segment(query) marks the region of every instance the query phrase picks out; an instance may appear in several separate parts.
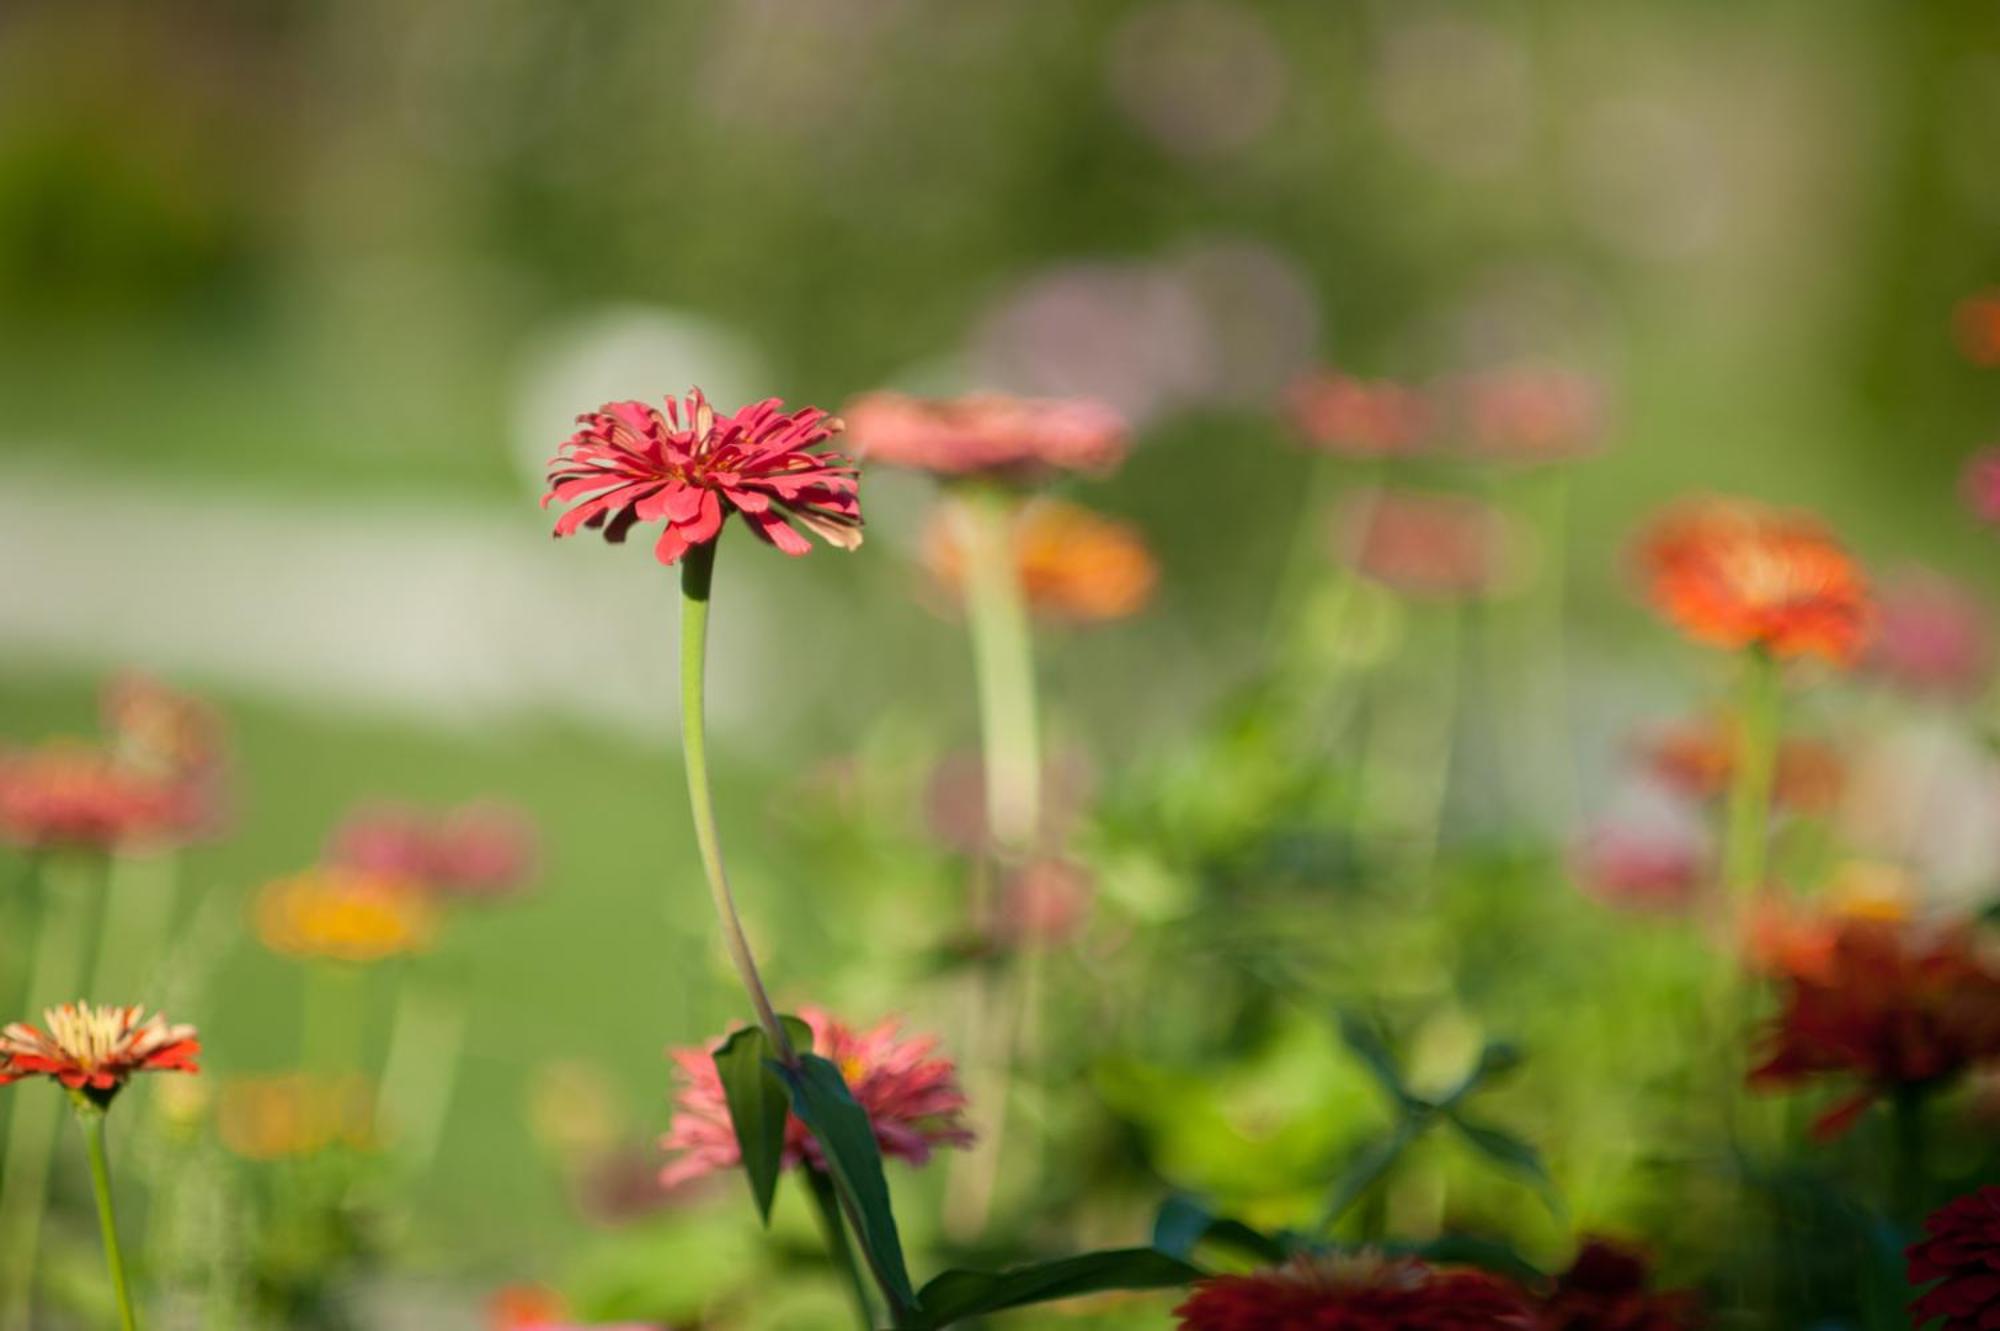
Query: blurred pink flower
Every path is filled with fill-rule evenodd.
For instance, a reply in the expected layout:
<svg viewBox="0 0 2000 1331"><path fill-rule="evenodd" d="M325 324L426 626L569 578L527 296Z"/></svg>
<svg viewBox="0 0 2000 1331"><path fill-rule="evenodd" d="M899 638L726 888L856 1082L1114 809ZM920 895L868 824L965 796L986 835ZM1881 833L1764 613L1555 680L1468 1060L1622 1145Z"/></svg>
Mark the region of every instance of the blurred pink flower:
<svg viewBox="0 0 2000 1331"><path fill-rule="evenodd" d="M74 740L57 740L26 750L0 750L0 840L30 848L61 847L107 849L122 847L152 848L182 843L213 824L213 802L206 784L138 771L98 746Z"/></svg>
<svg viewBox="0 0 2000 1331"><path fill-rule="evenodd" d="M522 812L499 803L479 802L436 813L403 804L379 803L355 810L336 828L328 843L327 861L336 866L409 883L416 888L442 897L493 898L518 890L532 874L537 857L536 837L531 820Z"/></svg>
<svg viewBox="0 0 2000 1331"><path fill-rule="evenodd" d="M1426 599L1474 598L1492 593L1515 572L1514 541L1503 514L1485 502L1465 495L1417 491L1359 490L1344 496L1334 515L1335 555L1352 570L1401 594Z"/></svg>
<svg viewBox="0 0 2000 1331"><path fill-rule="evenodd" d="M1994 647L1991 623L1982 600L1964 585L1940 573L1922 569L1906 569L1886 579L1878 592L1877 629L1863 664L1870 672L1913 693L1968 698L1981 692L1992 672Z"/></svg>
<svg viewBox="0 0 2000 1331"><path fill-rule="evenodd" d="M1110 472L1122 461L1128 448L1127 425L1117 412L1101 402L1085 399L1037 399L985 393L950 399L923 399L884 390L862 396L845 408L850 431L863 460L953 476L980 474L1028 480L1059 471Z"/></svg>
<svg viewBox="0 0 2000 1331"><path fill-rule="evenodd" d="M797 1014L812 1029L812 1051L837 1065L857 1101L867 1110L882 1154L922 1165L937 1146L967 1147L974 1137L961 1116L968 1104L951 1061L932 1056L937 1042L931 1037L898 1038L899 1023L892 1018L864 1031L855 1031L817 1007L801 1007ZM673 1121L661 1144L673 1157L661 1174L662 1185L670 1188L740 1164L741 1156L713 1056L722 1040L703 1046L669 1051L681 1074ZM791 1115L786 1123L784 1166L819 1162L819 1148L799 1119Z"/></svg>
<svg viewBox="0 0 2000 1331"><path fill-rule="evenodd" d="M1985 523L2000 525L2000 446L1992 446L1975 452L1964 464L1960 477L1961 494L1965 503L1976 518Z"/></svg>
<svg viewBox="0 0 2000 1331"><path fill-rule="evenodd" d="M1048 857L1028 861L1009 873L1003 883L998 906L997 931L1003 940L1018 946L1060 946L1073 940L1087 922L1096 892L1095 876L1084 866L1066 858Z"/></svg>
<svg viewBox="0 0 2000 1331"><path fill-rule="evenodd" d="M1344 457L1362 459L1410 455L1423 450L1432 428L1432 409L1421 390L1388 380L1369 381L1329 369L1300 377L1287 392L1287 414L1298 435L1312 447Z"/></svg>
<svg viewBox="0 0 2000 1331"><path fill-rule="evenodd" d="M739 512L756 536L794 557L808 553L811 546L787 518L842 549L856 549L862 538L855 469L842 454L813 451L839 432L842 423L811 407L788 413L774 397L729 413L717 413L697 388L683 401L667 397L664 411L639 401L613 402L579 418L584 427L563 444L550 463L543 504L573 504L557 521L553 535L563 538L583 529L601 530L608 541L621 542L637 522L664 522L654 553L662 564L674 564L692 547L717 540L727 515Z"/></svg>
<svg viewBox="0 0 2000 1331"><path fill-rule="evenodd" d="M1606 906L1640 912L1681 913L1695 906L1710 860L1710 848L1697 829L1681 825L1644 826L1616 821L1602 824L1586 835L1574 853L1574 871L1584 892Z"/></svg>
<svg viewBox="0 0 2000 1331"><path fill-rule="evenodd" d="M1452 395L1468 445L1476 455L1494 461L1528 463L1564 461L1590 455L1600 449L1606 420L1602 386L1592 377L1568 369L1516 366L1467 375L1452 386Z"/></svg>

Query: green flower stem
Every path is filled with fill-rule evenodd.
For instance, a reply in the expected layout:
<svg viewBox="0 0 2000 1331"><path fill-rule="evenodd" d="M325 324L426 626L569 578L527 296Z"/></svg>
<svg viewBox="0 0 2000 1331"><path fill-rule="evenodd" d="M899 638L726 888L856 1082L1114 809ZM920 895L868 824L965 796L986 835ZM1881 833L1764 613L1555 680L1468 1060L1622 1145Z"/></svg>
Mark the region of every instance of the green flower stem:
<svg viewBox="0 0 2000 1331"><path fill-rule="evenodd" d="M806 1165L804 1170L831 1260L843 1275L855 1309L857 1322L863 1331L872 1331L875 1325L873 1307L865 1282L856 1261L847 1231L835 1185L823 1170Z"/></svg>
<svg viewBox="0 0 2000 1331"><path fill-rule="evenodd" d="M1750 898L1764 887L1770 806L1775 778L1780 731L1781 681L1777 660L1762 648L1754 648L1744 657L1744 673L1734 753L1733 775L1728 797L1723 863L1723 880L1732 914L1740 914L1750 903Z"/></svg>
<svg viewBox="0 0 2000 1331"><path fill-rule="evenodd" d="M109 861L105 891L106 900L93 968L88 976L88 990L105 1001L128 1002L144 990L150 967L146 958L148 949L160 950L171 933L177 880L175 856L167 852L119 851Z"/></svg>
<svg viewBox="0 0 2000 1331"><path fill-rule="evenodd" d="M60 1104L54 1097L21 1093L16 1086L9 1123L0 1196L0 1329L22 1331L30 1326L40 1234L52 1156L60 1123ZM24 1015L37 1014L42 1006L74 1000L85 946L84 929L92 895L92 861L79 855L51 854L43 859L37 941L27 985Z"/></svg>
<svg viewBox="0 0 2000 1331"><path fill-rule="evenodd" d="M988 834L1002 853L1021 854L1035 849L1041 801L1041 761L1035 675L1028 615L1014 557L1013 526L1018 504L1012 495L995 487L983 486L962 491L958 505L964 552L966 601L980 719Z"/></svg>
<svg viewBox="0 0 2000 1331"><path fill-rule="evenodd" d="M710 595L717 540L691 547L682 558L681 682L682 686L682 745L690 804L700 856L730 958L753 1005L759 1023L783 1063L795 1067L798 1057L767 993L741 922L724 864L714 813L706 753L705 716L705 667Z"/></svg>
<svg viewBox="0 0 2000 1331"><path fill-rule="evenodd" d="M1924 1086L1909 1086L1898 1089L1891 1103L1891 1116L1894 1145L1890 1166L1894 1172L1890 1190L1891 1214L1896 1221L1914 1227L1921 1220L1924 1210L1927 1147L1926 1128L1926 1103L1929 1091Z"/></svg>
<svg viewBox="0 0 2000 1331"><path fill-rule="evenodd" d="M123 1331L136 1331L137 1325L115 1215L105 1144L105 1107L95 1103L81 1092L71 1092L77 1118L84 1132L103 1244Z"/></svg>

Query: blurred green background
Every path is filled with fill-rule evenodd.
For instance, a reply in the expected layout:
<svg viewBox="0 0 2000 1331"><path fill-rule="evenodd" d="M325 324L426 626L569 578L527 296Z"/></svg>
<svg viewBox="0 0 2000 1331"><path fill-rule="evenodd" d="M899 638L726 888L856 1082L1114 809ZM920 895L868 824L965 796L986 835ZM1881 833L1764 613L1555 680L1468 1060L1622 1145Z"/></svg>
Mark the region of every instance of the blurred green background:
<svg viewBox="0 0 2000 1331"><path fill-rule="evenodd" d="M579 1058L605 1070L640 1141L666 1120L664 1048L722 1028L740 1006L714 954L683 810L672 717L673 580L641 550L547 541L537 471L578 409L701 385L720 398L839 404L876 385L1104 394L1141 425L1133 461L1078 496L1141 525L1164 567L1159 598L1139 620L1042 643L1051 722L1110 785L1181 746L1258 669L1272 591L1299 517L1301 460L1272 412L1285 382L1316 363L1414 380L1511 360L1557 359L1602 377L1615 406L1608 454L1576 469L1567 567L1579 750L1631 718L1633 694L1689 695L1687 661L1630 603L1616 557L1634 520L1674 492L1741 491L1821 510L1869 560L1925 559L1994 589L1989 540L1953 499L1960 463L2000 427L2000 387L1952 349L1952 308L2000 273L2000 10L1988 0L1597 0L1593 3L856 0L736 3L12 0L0 15L0 732L10 742L91 729L97 682L138 665L218 701L235 735L235 815L227 837L186 857L193 896L236 895L312 861L333 821L364 797L515 800L543 829L545 870L530 897L457 923L432 965L474 997L464 1076L441 1156L408 1205L411 1242L439 1268L473 1280L562 1275L593 1241L526 1120L537 1068ZM929 490L911 477L868 477L869 544L792 563L736 538L721 555L715 668L724 832L783 998L925 1017L924 958L953 917L954 869L921 846L920 769L975 736L959 628L927 607L912 557ZM299 989L290 969L245 940L222 955L196 1012L217 1071L281 1069L293 1055ZM828 850L839 798L864 799L872 830ZM848 769L902 775L860 796L840 783Z"/></svg>

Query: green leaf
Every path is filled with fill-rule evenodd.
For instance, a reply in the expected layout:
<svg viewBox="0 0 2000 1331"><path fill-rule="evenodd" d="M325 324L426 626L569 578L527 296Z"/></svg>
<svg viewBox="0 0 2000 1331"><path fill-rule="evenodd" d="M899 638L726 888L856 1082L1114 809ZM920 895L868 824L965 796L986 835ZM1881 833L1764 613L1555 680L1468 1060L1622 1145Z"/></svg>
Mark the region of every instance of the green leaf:
<svg viewBox="0 0 2000 1331"><path fill-rule="evenodd" d="M918 1303L906 1267L876 1138L867 1112L855 1101L838 1068L824 1057L804 1053L795 1067L778 1069L791 1090L792 1107L819 1143L829 1173L870 1267L889 1300L899 1325Z"/></svg>
<svg viewBox="0 0 2000 1331"><path fill-rule="evenodd" d="M1386 1174L1407 1147L1422 1132L1423 1120L1407 1120L1396 1129L1361 1149L1335 1183L1322 1214L1320 1225L1322 1229L1332 1225L1374 1184Z"/></svg>
<svg viewBox="0 0 2000 1331"><path fill-rule="evenodd" d="M1202 1242L1212 1242L1249 1254L1269 1263L1281 1262L1288 1254L1279 1241L1238 1220L1217 1216L1201 1201L1185 1194L1175 1194L1163 1203L1155 1219L1152 1248L1174 1258L1188 1259Z"/></svg>
<svg viewBox="0 0 2000 1331"><path fill-rule="evenodd" d="M1455 1115L1449 1115L1452 1125L1475 1150L1497 1164L1525 1176L1535 1187L1553 1214L1562 1215L1565 1208L1539 1152L1531 1143L1502 1130L1469 1122Z"/></svg>
<svg viewBox="0 0 2000 1331"><path fill-rule="evenodd" d="M1460 1103L1467 1097L1487 1084L1508 1074L1521 1065L1525 1057L1518 1047L1504 1042L1492 1042L1483 1047L1476 1063L1459 1084L1441 1103L1442 1107L1449 1108Z"/></svg>
<svg viewBox="0 0 2000 1331"><path fill-rule="evenodd" d="M751 1027L734 1032L713 1055L753 1198L761 1219L767 1224L779 1177L790 1097L783 1080L772 1070L775 1052L761 1027Z"/></svg>
<svg viewBox="0 0 2000 1331"><path fill-rule="evenodd" d="M1511 1246L1501 1241L1470 1235L1447 1234L1421 1243L1402 1245L1386 1245L1386 1251L1413 1256L1438 1265L1467 1265L1502 1274L1530 1288L1535 1287L1547 1278L1543 1272L1518 1254Z"/></svg>
<svg viewBox="0 0 2000 1331"><path fill-rule="evenodd" d="M1102 1291L1162 1289L1183 1285L1203 1276L1200 1269L1151 1247L1097 1252L993 1272L951 1269L926 1284L921 1293L922 1311L910 1326L916 1331L947 1327L962 1319L1016 1307L1049 1302Z"/></svg>
<svg viewBox="0 0 2000 1331"><path fill-rule="evenodd" d="M1404 1085L1401 1072L1391 1051L1372 1025L1355 1013L1343 1011L1338 1014L1340 1036L1349 1050L1356 1055L1385 1091L1400 1105L1409 1105L1415 1100Z"/></svg>

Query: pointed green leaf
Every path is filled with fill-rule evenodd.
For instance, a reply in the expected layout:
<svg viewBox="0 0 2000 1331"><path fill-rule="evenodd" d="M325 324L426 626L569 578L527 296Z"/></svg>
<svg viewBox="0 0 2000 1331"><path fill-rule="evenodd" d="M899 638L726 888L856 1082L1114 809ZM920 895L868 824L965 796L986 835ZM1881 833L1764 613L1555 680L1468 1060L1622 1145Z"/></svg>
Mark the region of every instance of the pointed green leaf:
<svg viewBox="0 0 2000 1331"><path fill-rule="evenodd" d="M1384 1176L1422 1129L1419 1120L1407 1120L1395 1130L1362 1148L1335 1182L1321 1217L1321 1229L1333 1224L1373 1185Z"/></svg>
<svg viewBox="0 0 2000 1331"><path fill-rule="evenodd" d="M791 1091L792 1108L816 1138L850 1224L855 1228L865 1258L888 1299L900 1326L917 1301L906 1268L879 1149L868 1114L854 1099L836 1065L822 1057L805 1053L794 1068L779 1069Z"/></svg>
<svg viewBox="0 0 2000 1331"><path fill-rule="evenodd" d="M789 1095L783 1080L771 1069L775 1052L762 1028L752 1027L735 1031L713 1055L753 1198L761 1219L767 1224L782 1163Z"/></svg>
<svg viewBox="0 0 2000 1331"><path fill-rule="evenodd" d="M1531 1182L1554 1214L1562 1215L1564 1207L1538 1150L1529 1142L1502 1130L1470 1122L1451 1114L1452 1125L1471 1146L1492 1161L1524 1176Z"/></svg>
<svg viewBox="0 0 2000 1331"><path fill-rule="evenodd" d="M1349 1050L1356 1055L1385 1091L1400 1105L1409 1105L1414 1099L1405 1087L1401 1072L1391 1051L1372 1025L1356 1013L1343 1011L1338 1014L1340 1035Z"/></svg>
<svg viewBox="0 0 2000 1331"><path fill-rule="evenodd" d="M1202 1242L1221 1244L1271 1263L1281 1262L1288 1255L1279 1241L1238 1220L1217 1216L1200 1200L1185 1194L1174 1194L1162 1205L1155 1219L1152 1247L1177 1259L1188 1259Z"/></svg>
<svg viewBox="0 0 2000 1331"><path fill-rule="evenodd" d="M921 1293L922 1312L911 1325L919 1331L947 1327L962 1319L1026 1305L1045 1303L1102 1291L1163 1289L1184 1285L1202 1276L1200 1269L1150 1247L1097 1252L994 1272L949 1270L926 1284Z"/></svg>
<svg viewBox="0 0 2000 1331"><path fill-rule="evenodd" d="M1493 1042L1484 1046L1476 1063L1454 1090L1449 1093L1440 1104L1446 1108L1456 1106L1475 1091L1513 1071L1524 1061L1524 1056L1517 1046L1503 1042Z"/></svg>

